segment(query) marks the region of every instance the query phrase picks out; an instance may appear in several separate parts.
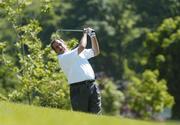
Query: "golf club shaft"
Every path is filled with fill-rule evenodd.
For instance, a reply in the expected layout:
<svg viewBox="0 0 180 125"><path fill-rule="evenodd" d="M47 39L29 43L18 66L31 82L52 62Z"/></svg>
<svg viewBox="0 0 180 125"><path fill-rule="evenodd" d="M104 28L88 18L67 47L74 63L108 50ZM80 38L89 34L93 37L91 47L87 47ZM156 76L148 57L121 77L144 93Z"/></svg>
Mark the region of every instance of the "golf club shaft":
<svg viewBox="0 0 180 125"><path fill-rule="evenodd" d="M57 32L83 32L83 30L79 29L58 29Z"/></svg>

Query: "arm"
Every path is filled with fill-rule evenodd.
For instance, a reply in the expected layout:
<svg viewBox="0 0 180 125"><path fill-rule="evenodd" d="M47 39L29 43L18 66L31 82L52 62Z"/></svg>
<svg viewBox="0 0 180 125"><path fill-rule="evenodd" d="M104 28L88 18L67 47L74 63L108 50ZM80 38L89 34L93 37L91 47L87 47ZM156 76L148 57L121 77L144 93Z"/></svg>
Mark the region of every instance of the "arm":
<svg viewBox="0 0 180 125"><path fill-rule="evenodd" d="M88 31L88 35L90 36L91 40L92 49L94 52L94 56L96 56L100 54L99 46L98 41L96 37L96 35L94 29L89 28L87 29Z"/></svg>
<svg viewBox="0 0 180 125"><path fill-rule="evenodd" d="M94 50L94 55L96 56L100 54L99 46L98 41L95 35L91 37L91 41L93 52Z"/></svg>
<svg viewBox="0 0 180 125"><path fill-rule="evenodd" d="M78 46L78 55L86 48L87 42L87 32L84 32L79 45Z"/></svg>

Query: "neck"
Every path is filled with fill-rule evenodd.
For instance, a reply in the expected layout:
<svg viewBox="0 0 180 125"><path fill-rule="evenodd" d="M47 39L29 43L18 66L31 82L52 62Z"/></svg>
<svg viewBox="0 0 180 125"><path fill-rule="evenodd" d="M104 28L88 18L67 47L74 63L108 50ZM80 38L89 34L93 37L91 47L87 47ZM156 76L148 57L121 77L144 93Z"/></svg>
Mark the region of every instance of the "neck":
<svg viewBox="0 0 180 125"><path fill-rule="evenodd" d="M58 55L65 54L63 53L70 51L67 49L64 51L58 52Z"/></svg>

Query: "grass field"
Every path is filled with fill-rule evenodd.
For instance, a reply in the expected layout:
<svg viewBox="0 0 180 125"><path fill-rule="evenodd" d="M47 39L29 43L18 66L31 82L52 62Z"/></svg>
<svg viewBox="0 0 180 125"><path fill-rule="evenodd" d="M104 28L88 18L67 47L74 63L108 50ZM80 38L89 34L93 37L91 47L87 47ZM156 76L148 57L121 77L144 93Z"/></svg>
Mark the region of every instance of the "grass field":
<svg viewBox="0 0 180 125"><path fill-rule="evenodd" d="M142 121L129 119L117 117L101 116L99 116L88 114L76 112L62 110L47 108L38 107L25 105L20 104L16 104L4 102L0 102L0 125L180 125L180 122L158 122Z"/></svg>

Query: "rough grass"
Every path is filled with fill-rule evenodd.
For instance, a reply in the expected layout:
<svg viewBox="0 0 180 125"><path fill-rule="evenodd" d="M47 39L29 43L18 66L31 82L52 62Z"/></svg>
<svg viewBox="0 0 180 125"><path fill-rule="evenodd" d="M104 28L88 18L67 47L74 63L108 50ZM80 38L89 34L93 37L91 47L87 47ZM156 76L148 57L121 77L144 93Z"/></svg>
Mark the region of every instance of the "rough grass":
<svg viewBox="0 0 180 125"><path fill-rule="evenodd" d="M77 112L68 111L56 109L38 107L12 103L4 102L0 102L0 125L180 125L180 123L178 122L157 122L145 121L135 120L117 117L103 116L99 116L88 114Z"/></svg>

